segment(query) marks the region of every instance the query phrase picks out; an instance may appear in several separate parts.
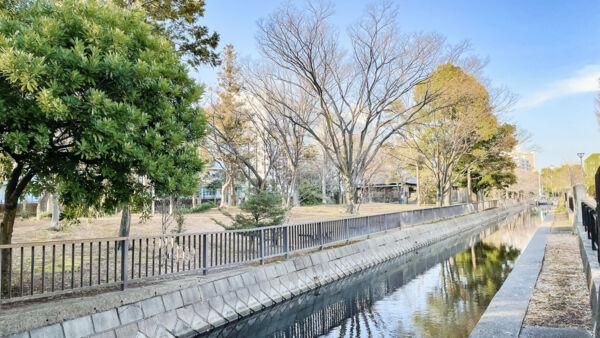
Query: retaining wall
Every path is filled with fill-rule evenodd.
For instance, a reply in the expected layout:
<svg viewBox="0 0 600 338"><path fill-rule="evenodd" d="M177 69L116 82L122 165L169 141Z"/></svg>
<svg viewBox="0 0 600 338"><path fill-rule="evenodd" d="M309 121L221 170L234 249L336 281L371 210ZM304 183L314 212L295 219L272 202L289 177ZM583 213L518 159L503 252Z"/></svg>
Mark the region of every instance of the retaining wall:
<svg viewBox="0 0 600 338"><path fill-rule="evenodd" d="M242 268L208 277L195 277L174 281L157 286L100 295L85 299L57 301L40 309L13 311L0 317L0 336L20 332L15 337L173 337L191 337L226 324L297 296L399 256L416 251L446 239L489 228L501 221L524 210L525 206L513 205L406 229L396 230L356 243L303 255L281 262L273 263L262 266ZM26 315L31 321L22 321Z"/></svg>
<svg viewBox="0 0 600 338"><path fill-rule="evenodd" d="M600 336L600 310L599 306L600 298L599 300L600 277L600 265L598 262L598 252L593 250L592 251L591 241L587 236L585 229L581 223L576 223L575 226L579 239L581 258L582 256L584 271L586 275L588 286L589 291L590 289L590 301L592 308L592 331L595 337Z"/></svg>

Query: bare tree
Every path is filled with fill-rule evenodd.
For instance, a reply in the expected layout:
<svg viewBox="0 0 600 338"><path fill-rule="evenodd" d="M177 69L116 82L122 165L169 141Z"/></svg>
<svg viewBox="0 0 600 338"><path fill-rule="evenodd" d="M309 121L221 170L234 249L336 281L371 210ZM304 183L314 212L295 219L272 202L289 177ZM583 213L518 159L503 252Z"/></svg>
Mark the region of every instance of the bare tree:
<svg viewBox="0 0 600 338"><path fill-rule="evenodd" d="M260 128L266 132L269 137L276 141L285 157L285 161L278 161L279 165L276 165L275 174L285 195L284 207L299 206L299 169L305 147L306 130L283 116L295 116L312 125L315 119L316 103L312 96L295 86L291 85L289 81L276 81L275 78L282 79L286 77L281 70L277 77L270 76L279 70L253 65L247 68L244 87L251 96L248 101L254 113L252 118L261 124Z"/></svg>
<svg viewBox="0 0 600 338"><path fill-rule="evenodd" d="M342 178L347 208L347 212L353 213L358 200L358 189L367 168L386 141L393 135L413 121L416 114L431 97L426 95L416 102L410 95L415 86L425 83L443 51L443 39L435 35L413 34L402 34L397 30L395 19L398 13L392 5L386 3L368 7L363 18L347 30L350 43L350 52L344 51L338 42L336 31L328 22L333 8L328 5L309 3L306 8L298 9L289 4L259 23L258 46L263 55L276 67L288 72L294 76L279 77L279 71L272 74L273 80L282 82L303 91L317 101L319 122L324 126L322 132L312 120L289 111L283 116L302 128L323 147L332 164L336 166Z"/></svg>

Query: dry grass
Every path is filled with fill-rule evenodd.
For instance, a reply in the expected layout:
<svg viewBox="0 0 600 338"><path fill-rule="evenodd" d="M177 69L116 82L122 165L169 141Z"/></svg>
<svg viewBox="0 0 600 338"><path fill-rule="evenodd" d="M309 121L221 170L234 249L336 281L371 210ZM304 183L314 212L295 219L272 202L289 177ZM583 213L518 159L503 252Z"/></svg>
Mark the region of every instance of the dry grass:
<svg viewBox="0 0 600 338"><path fill-rule="evenodd" d="M120 219L120 215L91 219L81 219L80 224L60 232L49 229L49 217L41 220L29 219L17 219L13 235L13 243L50 240L110 237L117 236ZM311 206L292 208L289 217L289 222L295 223L338 218L347 216L342 205L323 205L321 206ZM224 229L213 220L215 219L227 224L230 220L218 210L213 208L203 213L187 214L185 220L184 230L191 233L200 232L219 231ZM155 235L160 234L160 215L156 215L144 223L140 223L139 215L133 215L132 220L131 235ZM416 209L421 207L414 205L405 205L381 203L362 204L358 215L367 215ZM235 208L230 208L229 212L234 214L239 211Z"/></svg>
<svg viewBox="0 0 600 338"><path fill-rule="evenodd" d="M571 327L591 330L591 315L588 290L583 272L577 237L570 233L553 233L548 236L544 262L542 270L538 278L532 299L530 301L524 324L530 326Z"/></svg>

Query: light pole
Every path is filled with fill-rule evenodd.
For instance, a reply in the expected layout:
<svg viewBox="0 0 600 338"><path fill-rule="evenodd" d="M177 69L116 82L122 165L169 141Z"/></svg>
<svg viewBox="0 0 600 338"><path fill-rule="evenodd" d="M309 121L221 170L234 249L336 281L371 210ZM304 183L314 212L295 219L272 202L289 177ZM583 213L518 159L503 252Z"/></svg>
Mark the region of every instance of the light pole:
<svg viewBox="0 0 600 338"><path fill-rule="evenodd" d="M577 155L578 156L580 160L580 165L582 178L582 182L584 185L585 175L583 164L583 156L586 154L582 152L578 152Z"/></svg>

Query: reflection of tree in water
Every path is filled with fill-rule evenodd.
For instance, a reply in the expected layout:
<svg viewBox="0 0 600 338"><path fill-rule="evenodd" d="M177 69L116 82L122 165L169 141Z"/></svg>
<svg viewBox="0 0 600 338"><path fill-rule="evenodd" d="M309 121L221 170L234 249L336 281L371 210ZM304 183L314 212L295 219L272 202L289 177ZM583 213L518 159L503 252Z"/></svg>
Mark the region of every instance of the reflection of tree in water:
<svg viewBox="0 0 600 338"><path fill-rule="evenodd" d="M503 245L495 246L484 243L479 243L474 246L441 263L440 285L435 287L427 296L427 309L423 312L418 312L413 315L414 325L423 336L436 337L467 337L511 270L512 264L519 254L519 250Z"/></svg>
<svg viewBox="0 0 600 338"><path fill-rule="evenodd" d="M342 320L339 324L339 337L352 337L373 336L373 328L379 333L385 325L379 313L373 311L373 305L375 301L381 298L380 294L386 294L389 292L387 284L379 280L371 287L359 290L356 295L351 301L346 301L346 311L348 314L347 319Z"/></svg>

